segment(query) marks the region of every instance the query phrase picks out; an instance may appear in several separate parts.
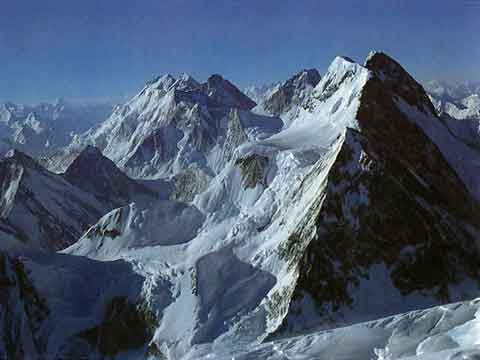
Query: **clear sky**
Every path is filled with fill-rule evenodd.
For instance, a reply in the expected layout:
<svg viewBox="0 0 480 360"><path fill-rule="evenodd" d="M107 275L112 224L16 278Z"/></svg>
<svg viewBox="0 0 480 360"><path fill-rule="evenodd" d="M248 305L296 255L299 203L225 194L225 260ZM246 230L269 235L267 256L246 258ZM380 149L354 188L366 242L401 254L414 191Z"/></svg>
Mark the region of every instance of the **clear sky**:
<svg viewBox="0 0 480 360"><path fill-rule="evenodd" d="M187 72L202 81L211 73L220 73L240 86L280 80L303 68L316 67L323 73L335 55L346 55L362 62L371 49L383 50L399 60L417 79L480 80L480 0L278 0L3 0L0 9L0 101L33 102L51 100L58 97L82 99L121 98L134 93L148 80L158 74Z"/></svg>

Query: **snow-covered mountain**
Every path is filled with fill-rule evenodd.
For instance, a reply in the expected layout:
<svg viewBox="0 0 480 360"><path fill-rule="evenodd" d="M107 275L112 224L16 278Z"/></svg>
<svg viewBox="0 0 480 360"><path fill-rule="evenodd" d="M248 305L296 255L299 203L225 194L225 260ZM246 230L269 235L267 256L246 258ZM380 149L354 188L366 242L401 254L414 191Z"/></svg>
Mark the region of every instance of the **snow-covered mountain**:
<svg viewBox="0 0 480 360"><path fill-rule="evenodd" d="M445 100L457 100L466 98L474 94L480 94L480 82L470 81L454 83L449 83L442 81L438 81L434 80L425 83L425 87L429 94L437 98Z"/></svg>
<svg viewBox="0 0 480 360"><path fill-rule="evenodd" d="M15 104L11 102L0 104L0 152L3 153L13 147L35 157L47 155L69 144L75 134L82 133L102 121L111 113L113 106L109 104L99 103L74 103L59 99L53 104L43 103L35 106Z"/></svg>
<svg viewBox="0 0 480 360"><path fill-rule="evenodd" d="M434 358L438 356L475 356L478 301L464 301L478 297L480 269L480 158L477 150L457 137L438 114L424 89L394 60L384 53L372 53L362 66L347 57L337 57L320 80L317 72L303 71L277 87L258 105L217 74L201 84L186 75L176 79L168 75L156 79L96 128L80 135L66 148L45 162L52 168L66 171L63 176L51 173L29 160L41 176L31 176L25 187L50 196L39 203L59 203L56 193L48 191L47 181L34 188L36 178L64 184L101 205L118 198L126 202L110 210L60 253L46 255L31 249L12 248L2 256L4 293L2 307L0 351L10 357L92 358L213 359L324 358L367 359ZM10 169L2 187L2 202L20 207L12 189L21 188L16 162L5 162L4 169ZM169 189L164 198L145 202L153 188L144 181L128 179L117 167L140 178L154 177ZM390 316L457 300L464 303ZM11 235L0 233L3 246ZM37 212L28 221L36 222ZM142 199L132 197L143 192Z"/></svg>
<svg viewBox="0 0 480 360"><path fill-rule="evenodd" d="M157 198L157 194L127 177L109 160L104 157L97 151L90 147L83 151L67 170L65 174L58 175L48 171L27 155L17 150L10 150L4 158L0 158L0 230L9 241L3 245L15 247L21 245L35 249L54 250L62 249L76 241L85 231L103 215L114 208L125 205L133 201L152 201Z"/></svg>
<svg viewBox="0 0 480 360"><path fill-rule="evenodd" d="M258 85L252 85L247 87L243 89L244 94L251 98L253 100L258 104L260 104L264 99L266 97L275 89L282 83L280 82L278 83L273 83Z"/></svg>
<svg viewBox="0 0 480 360"><path fill-rule="evenodd" d="M79 136L65 149L45 162L47 167L58 172L64 171L79 151L89 144L97 147L119 167L133 177L150 178L166 178L183 174L188 171L200 172L212 177L230 159L231 154L240 143L266 136L279 129L282 125L280 120L253 114L248 111L255 106L254 102L227 80L218 75L213 75L202 85L186 74L177 79L167 74L150 82L134 97L123 106L117 108L110 117L96 128Z"/></svg>
<svg viewBox="0 0 480 360"><path fill-rule="evenodd" d="M472 82L461 83L454 85L436 81L433 81L426 84L426 88L428 91L432 102L445 123L453 134L459 139L470 146L480 150L480 83Z"/></svg>

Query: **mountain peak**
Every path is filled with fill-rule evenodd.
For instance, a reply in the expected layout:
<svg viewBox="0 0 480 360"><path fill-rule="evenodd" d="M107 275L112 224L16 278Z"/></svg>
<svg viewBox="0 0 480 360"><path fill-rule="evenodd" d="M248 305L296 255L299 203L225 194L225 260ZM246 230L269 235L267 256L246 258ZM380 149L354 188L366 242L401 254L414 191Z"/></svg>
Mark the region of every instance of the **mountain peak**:
<svg viewBox="0 0 480 360"><path fill-rule="evenodd" d="M89 174L93 176L101 174L97 172L100 168L98 167L107 168L111 171L119 171L114 163L109 159L104 156L100 150L96 147L91 145L87 145L80 153L68 168L65 173L67 177L75 176L79 176L82 174Z"/></svg>
<svg viewBox="0 0 480 360"><path fill-rule="evenodd" d="M382 72L388 76L396 79L400 79L405 74L409 75L404 68L395 60L391 57L385 53L380 51L374 51L369 54L365 62L365 67L372 71L377 72Z"/></svg>
<svg viewBox="0 0 480 360"><path fill-rule="evenodd" d="M384 84L388 88L406 101L409 105L414 106L423 112L427 111L434 115L436 114L434 107L422 86L395 60L383 52L377 51L370 53L365 62L365 67L376 75Z"/></svg>
<svg viewBox="0 0 480 360"><path fill-rule="evenodd" d="M174 84L176 80L172 75L167 73L161 76L159 76L148 82L147 81L147 85L152 87L158 90L161 90L168 91L170 87Z"/></svg>
<svg viewBox="0 0 480 360"><path fill-rule="evenodd" d="M203 85L210 99L215 103L223 104L227 105L231 107L235 107L244 110L249 110L256 106L255 102L243 93L234 85L229 81L225 79L219 74L213 74L208 78L206 83Z"/></svg>
<svg viewBox="0 0 480 360"><path fill-rule="evenodd" d="M207 80L207 82L208 84L214 86L212 85L216 83L219 84L225 81L225 80L222 75L218 74L211 74Z"/></svg>
<svg viewBox="0 0 480 360"><path fill-rule="evenodd" d="M66 180L85 191L95 194L98 197L105 201L110 201L114 206L127 203L133 199L135 194L152 196L153 193L131 179L120 170L113 161L103 155L99 149L88 144L84 149L77 157L68 168L64 175Z"/></svg>
<svg viewBox="0 0 480 360"><path fill-rule="evenodd" d="M173 86L177 89L180 90L192 90L200 87L200 83L189 74L184 72L185 73L182 73L179 79L175 82Z"/></svg>

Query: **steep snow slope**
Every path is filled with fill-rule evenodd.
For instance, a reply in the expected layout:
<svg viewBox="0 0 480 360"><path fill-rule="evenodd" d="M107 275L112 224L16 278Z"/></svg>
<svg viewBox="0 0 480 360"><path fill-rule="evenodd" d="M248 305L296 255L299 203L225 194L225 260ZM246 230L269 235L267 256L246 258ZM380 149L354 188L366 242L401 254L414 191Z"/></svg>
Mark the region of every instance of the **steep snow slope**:
<svg viewBox="0 0 480 360"><path fill-rule="evenodd" d="M112 110L112 104L76 104L59 100L52 104L44 103L36 106L20 105L12 103L5 103L0 105L0 153L4 153L8 148L14 147L35 157L49 154L70 143L74 135L81 133L96 125L110 114Z"/></svg>
<svg viewBox="0 0 480 360"><path fill-rule="evenodd" d="M327 72L312 92L311 96L307 98L304 106L299 108L291 126L284 131L269 138L265 143L284 148L327 148L342 132L347 127L356 127L356 112L358 108L362 89L369 76L369 71L349 58L337 57L329 67Z"/></svg>

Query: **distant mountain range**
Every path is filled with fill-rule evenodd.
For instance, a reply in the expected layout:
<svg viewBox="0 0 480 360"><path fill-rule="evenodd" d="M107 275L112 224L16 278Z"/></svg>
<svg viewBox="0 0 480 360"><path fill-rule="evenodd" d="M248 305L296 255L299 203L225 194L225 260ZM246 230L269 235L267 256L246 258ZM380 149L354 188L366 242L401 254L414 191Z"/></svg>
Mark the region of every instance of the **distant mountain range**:
<svg viewBox="0 0 480 360"><path fill-rule="evenodd" d="M0 149L2 153L13 147L34 156L39 156L48 154L70 143L75 135L82 133L102 121L112 112L113 104L96 103L86 104L68 102L60 99L53 103L43 103L35 106L16 104L9 102L0 104Z"/></svg>

